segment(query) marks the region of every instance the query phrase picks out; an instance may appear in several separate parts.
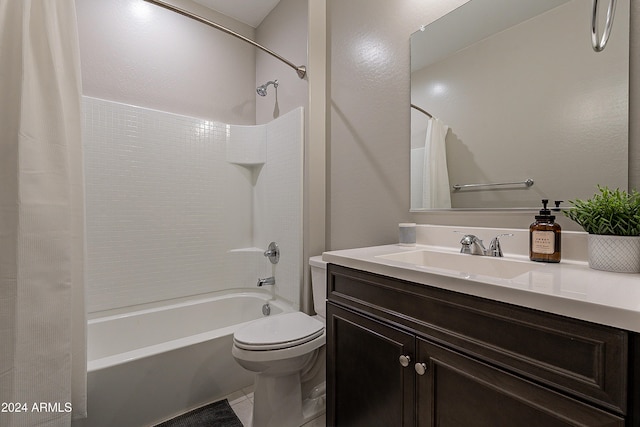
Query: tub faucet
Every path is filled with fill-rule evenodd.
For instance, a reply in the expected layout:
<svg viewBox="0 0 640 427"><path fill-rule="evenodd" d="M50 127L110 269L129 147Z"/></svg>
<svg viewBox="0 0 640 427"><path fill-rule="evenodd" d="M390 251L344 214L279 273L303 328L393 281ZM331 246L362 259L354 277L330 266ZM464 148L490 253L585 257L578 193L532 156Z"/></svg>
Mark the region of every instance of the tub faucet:
<svg viewBox="0 0 640 427"><path fill-rule="evenodd" d="M262 279L259 278L257 284L258 287L260 287L268 285L275 285L275 277L271 276L273 277L270 277Z"/></svg>

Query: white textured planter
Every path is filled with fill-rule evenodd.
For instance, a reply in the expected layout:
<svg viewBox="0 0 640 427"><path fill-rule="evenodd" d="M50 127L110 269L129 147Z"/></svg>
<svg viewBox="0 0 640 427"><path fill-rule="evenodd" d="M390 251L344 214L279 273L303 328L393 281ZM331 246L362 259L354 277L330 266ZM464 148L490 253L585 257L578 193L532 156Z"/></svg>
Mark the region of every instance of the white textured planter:
<svg viewBox="0 0 640 427"><path fill-rule="evenodd" d="M588 258L589 266L594 269L616 272L631 273L640 273L640 236L626 236L604 235L588 234Z"/></svg>

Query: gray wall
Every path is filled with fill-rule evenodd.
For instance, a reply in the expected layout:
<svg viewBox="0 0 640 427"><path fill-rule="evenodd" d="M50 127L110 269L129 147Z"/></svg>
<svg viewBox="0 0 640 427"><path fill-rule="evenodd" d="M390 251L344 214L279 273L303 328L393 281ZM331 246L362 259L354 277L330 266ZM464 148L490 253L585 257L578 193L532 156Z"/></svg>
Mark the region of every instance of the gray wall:
<svg viewBox="0 0 640 427"><path fill-rule="evenodd" d="M635 119L640 115L640 55L638 54L640 51L640 6L637 1L631 1L630 22L630 78L629 133L629 188L634 188L640 190L640 120Z"/></svg>
<svg viewBox="0 0 640 427"><path fill-rule="evenodd" d="M271 49L297 65L307 65L307 1L293 0L281 0L256 30L256 40L262 45ZM307 106L307 81L299 78L295 71L291 67L261 51L256 50L256 86L261 85L269 81L278 80L279 84L277 91L270 85L266 97L256 97L256 124L266 123L283 114L299 106Z"/></svg>
<svg viewBox="0 0 640 427"><path fill-rule="evenodd" d="M79 30L83 91L83 95L164 111L236 124L255 124L255 88L256 62L255 49L242 41L195 21L154 5L138 0L78 0L76 4ZM254 37L254 28L215 12L189 0L172 0L175 4L228 27L248 37Z"/></svg>
<svg viewBox="0 0 640 427"><path fill-rule="evenodd" d="M409 213L409 177L410 111L407 107L410 99L410 65L409 36L423 24L427 24L466 2L462 0L430 1L419 0L396 2L385 0L328 0L330 83L328 104L329 108L327 218L327 249L335 249L393 243L397 240L397 223L408 221L435 224L480 226L527 227L533 220L532 212L453 212ZM632 4L631 79L630 116L634 118L634 107L640 98L640 89L636 88L639 77L634 71L638 66L637 53L640 49L635 22L640 16L638 4ZM630 132L631 183L637 187L640 176L640 155L636 141L640 126L632 121ZM579 229L571 222L559 218L564 230Z"/></svg>

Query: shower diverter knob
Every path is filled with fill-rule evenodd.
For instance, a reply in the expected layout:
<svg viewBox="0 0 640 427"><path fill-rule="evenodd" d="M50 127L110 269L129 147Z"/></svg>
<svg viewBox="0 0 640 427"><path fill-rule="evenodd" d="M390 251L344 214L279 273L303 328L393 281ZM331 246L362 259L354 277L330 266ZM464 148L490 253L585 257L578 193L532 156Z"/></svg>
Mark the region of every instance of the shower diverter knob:
<svg viewBox="0 0 640 427"><path fill-rule="evenodd" d="M273 264L277 264L279 261L280 253L279 248L276 242L271 242L268 247L268 249L264 252L264 256L269 258L270 262Z"/></svg>

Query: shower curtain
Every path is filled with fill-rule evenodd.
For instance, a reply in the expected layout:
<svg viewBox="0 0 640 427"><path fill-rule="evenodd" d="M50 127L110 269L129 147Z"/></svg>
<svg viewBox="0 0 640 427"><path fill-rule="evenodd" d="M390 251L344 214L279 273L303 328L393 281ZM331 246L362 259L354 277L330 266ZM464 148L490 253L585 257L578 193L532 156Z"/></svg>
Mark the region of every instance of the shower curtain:
<svg viewBox="0 0 640 427"><path fill-rule="evenodd" d="M448 131L449 127L437 118L430 118L427 127L424 155L423 180L423 208L451 208L451 198L448 173L445 138Z"/></svg>
<svg viewBox="0 0 640 427"><path fill-rule="evenodd" d="M75 4L73 0L0 0L0 401L3 406L0 412L0 425L4 427L23 426L70 426L71 418L84 416L86 411L86 316L84 306L83 261L84 257L84 225L80 106L81 80Z"/></svg>

